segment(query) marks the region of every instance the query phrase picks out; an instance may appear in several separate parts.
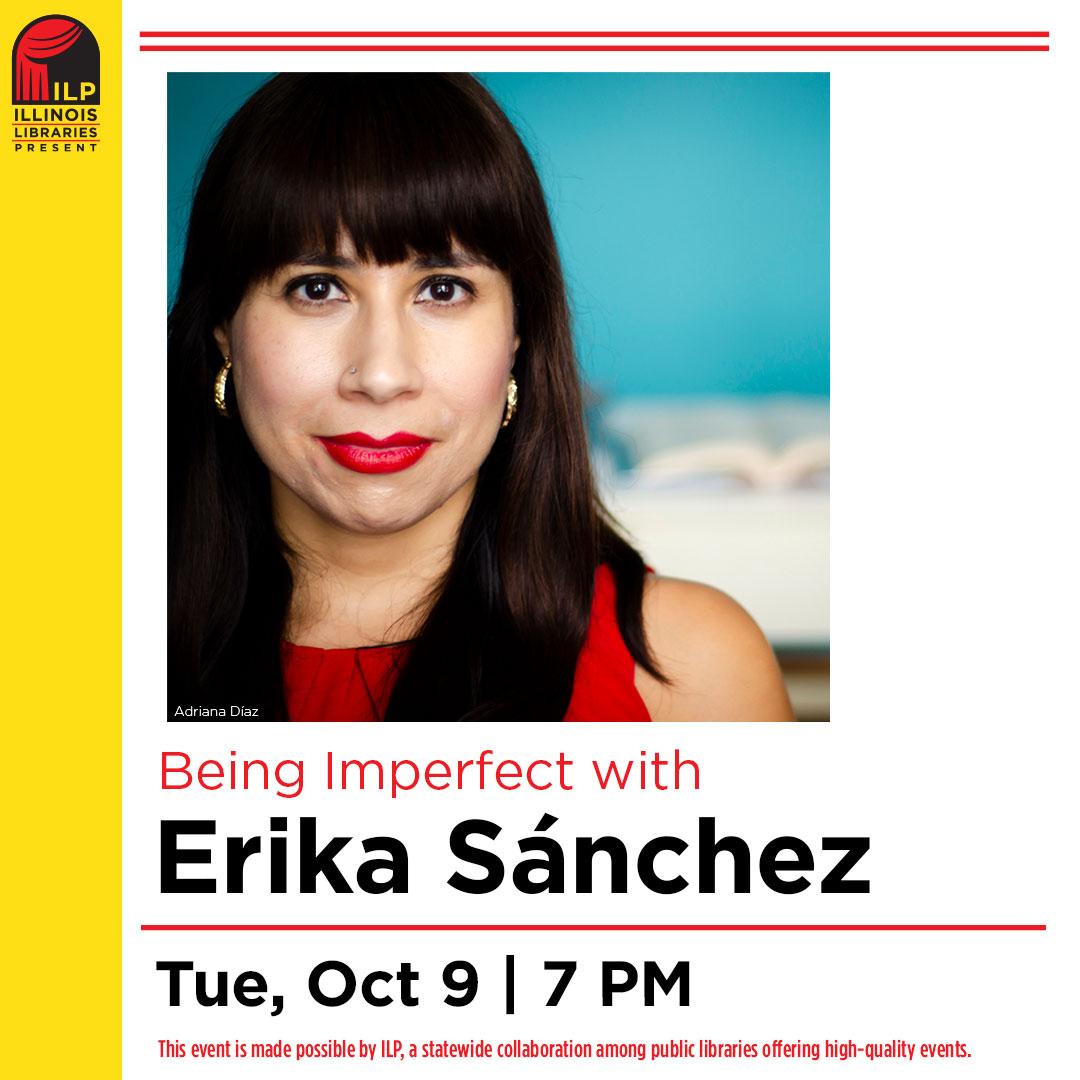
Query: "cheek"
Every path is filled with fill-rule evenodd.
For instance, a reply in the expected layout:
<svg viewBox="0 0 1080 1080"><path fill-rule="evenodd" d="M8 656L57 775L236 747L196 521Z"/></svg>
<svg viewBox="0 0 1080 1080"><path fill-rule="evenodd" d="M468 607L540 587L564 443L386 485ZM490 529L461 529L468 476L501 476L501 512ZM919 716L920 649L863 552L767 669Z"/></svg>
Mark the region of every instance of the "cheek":
<svg viewBox="0 0 1080 1080"><path fill-rule="evenodd" d="M486 426L505 406L512 358L511 341L493 343L489 339L470 342L467 347L457 350L447 363L439 363L444 401L462 417L478 426Z"/></svg>
<svg viewBox="0 0 1080 1080"><path fill-rule="evenodd" d="M307 403L317 400L322 392L321 367L314 356L308 356L312 346L291 339L288 335L269 327L243 327L237 337L237 354L235 364L235 389L242 414L250 421L263 421L272 424L283 418L303 411Z"/></svg>

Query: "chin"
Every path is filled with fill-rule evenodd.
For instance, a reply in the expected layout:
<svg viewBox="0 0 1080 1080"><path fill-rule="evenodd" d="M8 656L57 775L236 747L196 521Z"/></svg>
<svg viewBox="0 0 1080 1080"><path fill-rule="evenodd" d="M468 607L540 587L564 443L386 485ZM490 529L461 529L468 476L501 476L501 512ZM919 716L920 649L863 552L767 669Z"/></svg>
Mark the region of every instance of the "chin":
<svg viewBox="0 0 1080 1080"><path fill-rule="evenodd" d="M295 495L319 518L337 529L360 536L382 536L408 530L435 514L467 486L470 479L468 474L463 478L442 476L435 482L417 483L418 478L409 477L411 483L393 482L372 478L362 478L365 482L314 486L308 485L307 490L293 490Z"/></svg>
<svg viewBox="0 0 1080 1080"><path fill-rule="evenodd" d="M332 519L341 529L361 535L387 535L406 530L422 521L431 514L436 507L419 506L414 502L407 506L395 505L351 507L344 513L333 515Z"/></svg>
<svg viewBox="0 0 1080 1080"><path fill-rule="evenodd" d="M347 521L339 523L344 529L355 534L376 536L383 535L391 535L407 530L422 520L425 515L402 515L365 516L361 518L353 518Z"/></svg>

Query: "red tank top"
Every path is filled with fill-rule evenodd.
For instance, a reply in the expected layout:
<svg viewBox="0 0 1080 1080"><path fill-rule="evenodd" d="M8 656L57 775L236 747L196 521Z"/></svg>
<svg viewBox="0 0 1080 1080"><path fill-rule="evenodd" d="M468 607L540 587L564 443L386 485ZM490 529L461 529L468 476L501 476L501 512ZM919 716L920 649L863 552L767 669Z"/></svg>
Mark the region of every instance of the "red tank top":
<svg viewBox="0 0 1080 1080"><path fill-rule="evenodd" d="M385 714L397 675L407 654L408 643L356 648L325 649L282 642L282 656L286 704L292 721L373 721ZM571 701L564 720L576 722L620 721L625 722L649 722L649 714L634 684L635 663L619 632L615 611L615 581L610 569L605 566L597 569L589 628L577 665Z"/></svg>

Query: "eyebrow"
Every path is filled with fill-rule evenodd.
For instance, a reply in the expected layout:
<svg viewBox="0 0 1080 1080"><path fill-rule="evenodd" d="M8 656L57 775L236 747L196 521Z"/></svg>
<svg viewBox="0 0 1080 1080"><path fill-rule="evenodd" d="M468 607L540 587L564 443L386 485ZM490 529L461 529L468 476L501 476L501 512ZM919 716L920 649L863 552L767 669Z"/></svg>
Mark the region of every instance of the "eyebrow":
<svg viewBox="0 0 1080 1080"><path fill-rule="evenodd" d="M416 256L411 262L410 267L415 270L450 268L464 268L472 266L493 266L490 261L476 254L465 251L455 251L445 254L429 254ZM359 261L351 257L325 251L305 253L290 261L295 265L314 266L322 266L338 269L355 269L360 265Z"/></svg>

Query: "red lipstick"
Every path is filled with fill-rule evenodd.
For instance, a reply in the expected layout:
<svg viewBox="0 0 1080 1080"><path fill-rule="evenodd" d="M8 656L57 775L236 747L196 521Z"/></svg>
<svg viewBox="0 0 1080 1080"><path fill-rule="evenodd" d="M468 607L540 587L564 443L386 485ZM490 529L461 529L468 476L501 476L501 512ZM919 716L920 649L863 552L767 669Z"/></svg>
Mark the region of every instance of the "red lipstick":
<svg viewBox="0 0 1080 1080"><path fill-rule="evenodd" d="M353 471L368 474L382 474L398 472L408 468L420 460L432 444L432 440L406 432L397 432L380 440L362 431L337 435L317 437L335 462Z"/></svg>

